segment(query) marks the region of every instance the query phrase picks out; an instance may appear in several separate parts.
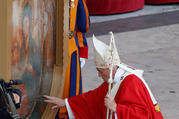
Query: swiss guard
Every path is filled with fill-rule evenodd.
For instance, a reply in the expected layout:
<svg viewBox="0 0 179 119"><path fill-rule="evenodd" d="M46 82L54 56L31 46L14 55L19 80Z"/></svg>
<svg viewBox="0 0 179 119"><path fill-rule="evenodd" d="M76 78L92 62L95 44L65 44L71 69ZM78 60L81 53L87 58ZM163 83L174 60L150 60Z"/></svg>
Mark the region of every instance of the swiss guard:
<svg viewBox="0 0 179 119"><path fill-rule="evenodd" d="M70 97L75 96L82 93L82 85L81 68L85 63L85 59L89 58L88 57L88 47L86 38L85 34L88 30L90 26L90 22L88 10L86 4L84 0L69 0L69 61L67 69L66 67L65 82L64 87L63 98L67 98ZM60 108L60 109L56 117L56 119L67 119L67 113L66 108Z"/></svg>

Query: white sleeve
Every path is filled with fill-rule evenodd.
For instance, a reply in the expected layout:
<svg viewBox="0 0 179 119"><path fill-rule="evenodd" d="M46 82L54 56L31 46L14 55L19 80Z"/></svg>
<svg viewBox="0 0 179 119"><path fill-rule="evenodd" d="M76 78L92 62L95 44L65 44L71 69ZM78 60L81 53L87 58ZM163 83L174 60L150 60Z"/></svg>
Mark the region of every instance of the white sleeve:
<svg viewBox="0 0 179 119"><path fill-rule="evenodd" d="M85 58L80 58L80 64L81 70L84 66L85 64Z"/></svg>
<svg viewBox="0 0 179 119"><path fill-rule="evenodd" d="M69 118L70 119L75 119L75 117L68 102L68 99L66 97L65 102L66 106Z"/></svg>

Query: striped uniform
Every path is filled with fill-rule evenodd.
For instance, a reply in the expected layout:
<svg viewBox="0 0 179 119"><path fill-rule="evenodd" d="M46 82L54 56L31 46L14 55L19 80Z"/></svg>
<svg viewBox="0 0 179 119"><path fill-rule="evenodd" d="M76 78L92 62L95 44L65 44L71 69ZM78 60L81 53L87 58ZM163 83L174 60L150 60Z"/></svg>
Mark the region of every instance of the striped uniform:
<svg viewBox="0 0 179 119"><path fill-rule="evenodd" d="M82 93L82 81L80 63L80 57L84 58L88 58L88 48L87 41L85 35L85 34L88 30L90 25L90 22L88 10L86 4L84 0L70 0L69 5L70 7L69 12L69 24L70 32L74 33L73 34L72 37L69 37L69 61L68 66L66 69L66 74L64 87L63 98L66 98L77 95ZM62 118L66 119L67 117L67 112L65 108L61 108L60 111L56 117L56 119Z"/></svg>

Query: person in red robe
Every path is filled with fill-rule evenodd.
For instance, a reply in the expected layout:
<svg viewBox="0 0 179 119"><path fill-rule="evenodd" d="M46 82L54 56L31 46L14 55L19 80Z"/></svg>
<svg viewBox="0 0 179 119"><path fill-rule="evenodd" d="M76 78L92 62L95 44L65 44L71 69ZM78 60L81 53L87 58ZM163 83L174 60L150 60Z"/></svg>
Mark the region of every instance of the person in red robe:
<svg viewBox="0 0 179 119"><path fill-rule="evenodd" d="M132 68L126 65L121 63L118 54L115 44L114 37L111 32L111 41L109 46L98 40L93 36L94 47L95 55L95 60L96 68L98 72L98 76L102 78L104 81L99 87L95 89L77 96L74 96L67 99L63 99L54 97L46 96L45 94L45 102L55 104L51 107L54 109L64 106L66 106L69 114L69 119L163 119L160 109L151 91L142 76L143 74L143 70ZM110 91L109 85L112 87ZM112 82L110 81L112 78Z"/></svg>

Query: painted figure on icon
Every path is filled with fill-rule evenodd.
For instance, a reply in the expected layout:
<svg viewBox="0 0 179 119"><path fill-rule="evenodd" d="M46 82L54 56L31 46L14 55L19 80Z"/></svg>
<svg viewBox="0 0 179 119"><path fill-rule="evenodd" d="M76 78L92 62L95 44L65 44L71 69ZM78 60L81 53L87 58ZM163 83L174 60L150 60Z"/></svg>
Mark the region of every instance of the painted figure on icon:
<svg viewBox="0 0 179 119"><path fill-rule="evenodd" d="M17 0L13 0L12 19L12 33L13 39L12 37L11 54L11 79L21 79L25 83L17 87L22 90L22 102L21 107L18 111L21 117L28 117L32 119L41 118L46 105L41 102L37 102L37 96L44 94L49 94L51 87L51 82L53 78L53 66L55 62L55 4L55 0Z"/></svg>

